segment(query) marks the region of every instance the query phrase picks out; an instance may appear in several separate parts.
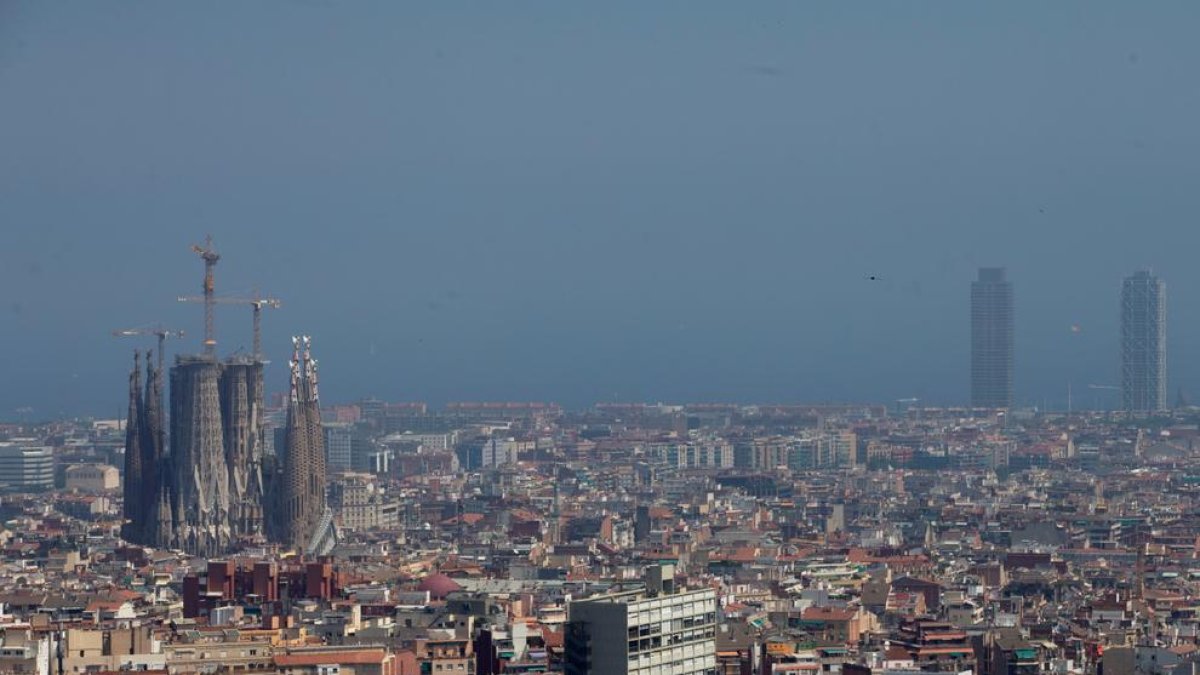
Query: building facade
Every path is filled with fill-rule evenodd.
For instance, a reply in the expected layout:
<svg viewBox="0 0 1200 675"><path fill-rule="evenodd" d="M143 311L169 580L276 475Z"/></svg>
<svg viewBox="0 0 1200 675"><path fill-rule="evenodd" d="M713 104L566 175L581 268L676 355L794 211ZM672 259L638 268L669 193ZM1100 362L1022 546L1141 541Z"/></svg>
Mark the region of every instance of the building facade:
<svg viewBox="0 0 1200 675"><path fill-rule="evenodd" d="M971 403L973 407L990 408L1011 408L1013 397L1014 349L1014 326L1013 293L1004 268L981 268L971 288Z"/></svg>
<svg viewBox="0 0 1200 675"><path fill-rule="evenodd" d="M481 466L488 468L494 468L509 465L517 462L521 445L515 438L501 438L493 437L484 442L482 447Z"/></svg>
<svg viewBox="0 0 1200 675"><path fill-rule="evenodd" d="M672 566L651 568L646 589L600 595L572 602L568 606L568 619L564 642L565 675L608 675L669 673L684 675L716 675L716 594L712 588L690 591L675 591Z"/></svg>
<svg viewBox="0 0 1200 675"><path fill-rule="evenodd" d="M116 489L121 486L119 472L116 467L110 465L92 464L81 464L68 467L66 471L66 489L71 490L76 490L84 492L103 492Z"/></svg>
<svg viewBox="0 0 1200 675"><path fill-rule="evenodd" d="M350 471L353 467L353 445L354 429L351 424L343 423L325 423L323 427L327 470L332 473Z"/></svg>
<svg viewBox="0 0 1200 675"><path fill-rule="evenodd" d="M1152 413L1166 410L1166 287L1163 281L1148 271L1141 270L1126 278L1123 283L1121 298L1121 388L1123 409L1132 413Z"/></svg>
<svg viewBox="0 0 1200 675"><path fill-rule="evenodd" d="M18 490L39 491L54 488L54 466L52 448L32 445L18 440L10 443L0 443L0 486L10 489Z"/></svg>

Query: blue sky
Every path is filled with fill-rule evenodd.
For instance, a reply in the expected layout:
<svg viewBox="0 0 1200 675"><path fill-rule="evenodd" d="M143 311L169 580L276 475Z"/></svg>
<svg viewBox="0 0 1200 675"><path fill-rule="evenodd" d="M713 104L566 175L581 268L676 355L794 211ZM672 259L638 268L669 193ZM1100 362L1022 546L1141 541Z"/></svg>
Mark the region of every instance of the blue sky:
<svg viewBox="0 0 1200 675"><path fill-rule="evenodd" d="M109 337L112 329L160 321L189 331L188 350L198 348L201 308L173 301L199 290L202 265L187 247L211 231L219 251L218 292L269 291L286 304L264 320L273 386L280 387L291 333L313 334L326 401L372 395L399 400L538 399L579 407L598 400L881 401L913 396L941 404L966 401L969 284L979 266L1006 265L1017 296L1017 399L1062 406L1071 380L1080 404L1099 399L1085 385L1116 382L1118 294L1121 276L1150 265L1168 282L1170 383L1200 398L1197 233L1200 96L1192 70L1200 60L1195 3L755 3L363 3L265 1L250 3L0 3L0 335L0 419L27 405L44 414L115 414L122 408L131 342ZM220 308L217 333L222 351L249 349L249 309Z"/></svg>

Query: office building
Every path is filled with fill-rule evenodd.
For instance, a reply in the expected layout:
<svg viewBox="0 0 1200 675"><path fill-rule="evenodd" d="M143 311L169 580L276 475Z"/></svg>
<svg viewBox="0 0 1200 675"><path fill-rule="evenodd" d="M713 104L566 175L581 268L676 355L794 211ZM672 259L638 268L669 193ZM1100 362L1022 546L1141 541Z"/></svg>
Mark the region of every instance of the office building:
<svg viewBox="0 0 1200 675"><path fill-rule="evenodd" d="M1012 406L1014 361L1014 320L1012 287L1003 268L981 268L971 288L971 403L973 407L988 408L1008 408Z"/></svg>
<svg viewBox="0 0 1200 675"><path fill-rule="evenodd" d="M331 473L350 471L353 467L353 453L354 427L350 423L323 423L327 471Z"/></svg>
<svg viewBox="0 0 1200 675"><path fill-rule="evenodd" d="M686 675L716 675L716 595L712 588L684 592L675 588L674 566L649 567L644 589L598 595L569 603L564 646L565 675L609 675L667 673Z"/></svg>
<svg viewBox="0 0 1200 675"><path fill-rule="evenodd" d="M1148 413L1166 410L1166 284L1150 272L1143 269L1124 279L1121 297L1121 385L1123 410L1134 413Z"/></svg>
<svg viewBox="0 0 1200 675"><path fill-rule="evenodd" d="M18 440L13 442L0 443L0 486L8 489L28 491L38 491L54 488L54 469L52 449L44 446L34 446Z"/></svg>

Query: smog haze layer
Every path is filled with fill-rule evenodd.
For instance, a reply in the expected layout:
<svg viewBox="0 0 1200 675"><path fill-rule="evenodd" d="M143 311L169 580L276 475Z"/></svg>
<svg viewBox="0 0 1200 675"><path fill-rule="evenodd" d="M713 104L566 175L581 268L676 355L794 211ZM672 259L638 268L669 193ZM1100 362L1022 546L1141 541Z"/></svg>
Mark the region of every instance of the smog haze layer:
<svg viewBox="0 0 1200 675"><path fill-rule="evenodd" d="M886 401L907 396L951 405L967 398L969 285L979 266L1006 266L1016 294L1016 402L1061 407L1072 382L1077 406L1114 405L1110 392L1086 387L1117 382L1119 280L1137 268L1152 267L1168 284L1170 388L1200 393L1200 269L1195 265L1200 94L1191 82L1200 54L1195 3L839 4L607 3L602 7L546 2L495 5L311 2L175 3L4 3L0 9L0 310L0 419L28 406L40 417L64 414L122 415L131 348L151 343L111 337L111 330L159 322L189 333L174 349L199 350L201 311L174 298L200 293L202 262L187 248L211 232L218 252L217 294L271 293L285 302L263 319L270 388L280 389L292 334L311 334L322 361L322 394L332 402L370 395L397 400L532 399L577 406L615 400ZM222 306L216 317L220 353L251 350L249 308Z"/></svg>

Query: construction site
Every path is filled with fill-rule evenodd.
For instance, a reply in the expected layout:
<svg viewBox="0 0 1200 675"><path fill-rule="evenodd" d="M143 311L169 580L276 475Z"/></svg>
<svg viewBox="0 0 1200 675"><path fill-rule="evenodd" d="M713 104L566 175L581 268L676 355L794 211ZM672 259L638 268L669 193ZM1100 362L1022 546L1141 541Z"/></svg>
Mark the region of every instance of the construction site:
<svg viewBox="0 0 1200 675"><path fill-rule="evenodd" d="M281 300L269 297L222 297L215 294L215 268L220 258L209 237L204 246L191 247L204 264L202 295L178 297L179 302L200 302L204 313L204 335L200 354L177 354L169 371L168 403L164 405L164 340L184 337L184 332L159 327L113 331L116 336L156 336L158 353L136 351L129 379L129 399L124 462L124 538L131 542L206 556L220 555L246 545L278 544L282 548L312 555L326 554L336 543L337 535L326 499L326 470L317 381L317 366L308 336L293 338L286 416L285 445L279 454L265 452L264 389L261 325L262 309L282 307ZM222 357L217 355L214 316L217 304L250 306L253 320L253 353Z"/></svg>

